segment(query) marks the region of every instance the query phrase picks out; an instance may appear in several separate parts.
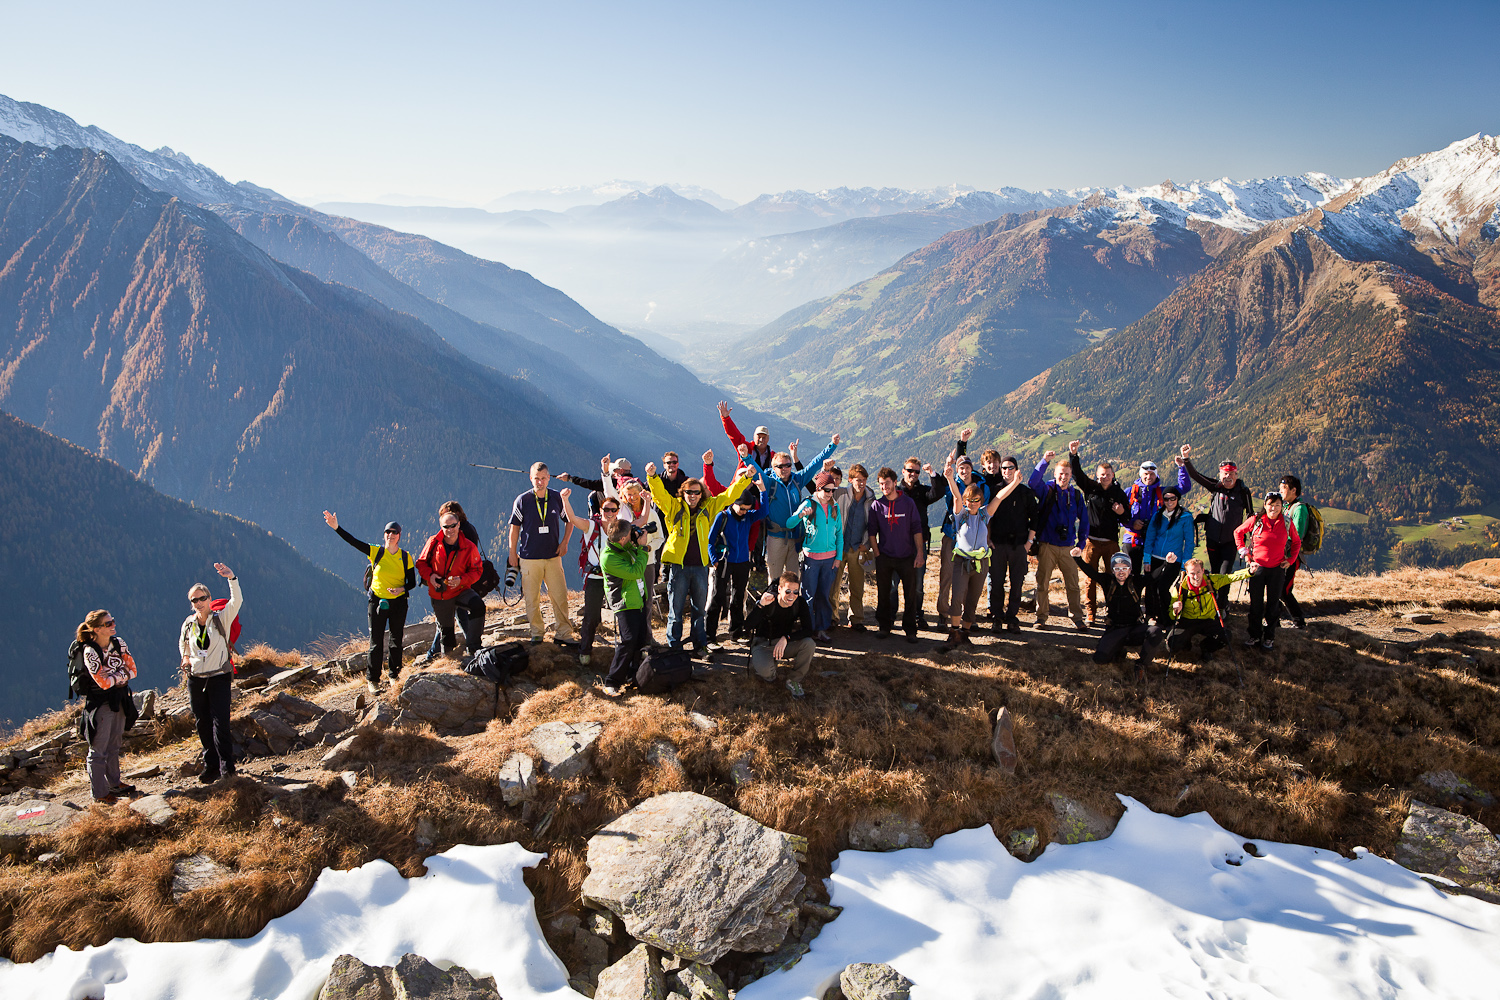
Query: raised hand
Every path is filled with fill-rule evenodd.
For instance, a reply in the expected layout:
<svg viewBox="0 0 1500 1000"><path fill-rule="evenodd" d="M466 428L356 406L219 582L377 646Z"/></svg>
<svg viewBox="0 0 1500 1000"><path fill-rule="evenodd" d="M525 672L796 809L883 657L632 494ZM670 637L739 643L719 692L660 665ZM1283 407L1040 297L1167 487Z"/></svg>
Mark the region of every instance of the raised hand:
<svg viewBox="0 0 1500 1000"><path fill-rule="evenodd" d="M721 418L727 418L731 412L731 408L726 401L719 401L717 407Z"/></svg>
<svg viewBox="0 0 1500 1000"><path fill-rule="evenodd" d="M706 467L714 464L714 454L712 449L708 449L702 455L702 464Z"/></svg>
<svg viewBox="0 0 1500 1000"><path fill-rule="evenodd" d="M1117 502L1112 505L1113 510L1116 515L1123 515L1125 512L1125 508L1123 504Z"/></svg>
<svg viewBox="0 0 1500 1000"><path fill-rule="evenodd" d="M228 579L235 576L234 572L225 564L215 562L214 567L221 577Z"/></svg>
<svg viewBox="0 0 1500 1000"><path fill-rule="evenodd" d="M835 433L831 439L831 443L835 445L835 446L839 444L841 440L841 436L839 433Z"/></svg>
<svg viewBox="0 0 1500 1000"><path fill-rule="evenodd" d="M930 476L934 473L934 467L929 463L924 463L922 467L924 472Z"/></svg>
<svg viewBox="0 0 1500 1000"><path fill-rule="evenodd" d="M656 467L654 462L648 462L645 467L645 474L648 480L656 475Z"/></svg>
<svg viewBox="0 0 1500 1000"><path fill-rule="evenodd" d="M739 467L736 471L736 478L741 478L748 479L754 474L748 465Z"/></svg>
<svg viewBox="0 0 1500 1000"><path fill-rule="evenodd" d="M749 456L750 450L748 443L741 443L736 448L738 455L743 459Z"/></svg>
<svg viewBox="0 0 1500 1000"><path fill-rule="evenodd" d="M571 477L569 473L564 472L562 473L558 473L554 478L558 479L565 482L571 482Z"/></svg>
<svg viewBox="0 0 1500 1000"><path fill-rule="evenodd" d="M1191 457L1191 445L1185 444L1180 447L1180 456L1184 459Z"/></svg>
<svg viewBox="0 0 1500 1000"><path fill-rule="evenodd" d="M1078 455L1081 444L1081 441L1077 440L1073 440L1068 443L1069 453L1072 455Z"/></svg>
<svg viewBox="0 0 1500 1000"><path fill-rule="evenodd" d="M794 462L800 461L799 452L800 438L792 441L788 446L788 453L792 458Z"/></svg>
<svg viewBox="0 0 1500 1000"><path fill-rule="evenodd" d="M974 431L973 428L963 428L959 434L959 440L965 443L969 441Z"/></svg>
<svg viewBox="0 0 1500 1000"><path fill-rule="evenodd" d="M601 469L607 472L612 463L611 459L611 455L607 454L601 458L600 465Z"/></svg>
<svg viewBox="0 0 1500 1000"><path fill-rule="evenodd" d="M763 492L766 488L763 480L760 476L756 476L754 483L755 486L758 490ZM746 471L749 471L747 467Z"/></svg>
<svg viewBox="0 0 1500 1000"><path fill-rule="evenodd" d="M330 528L337 529L338 527L338 520L337 515L327 510L323 511L323 517L326 523Z"/></svg>
<svg viewBox="0 0 1500 1000"><path fill-rule="evenodd" d="M564 488L559 494L562 500L568 500L571 495L571 488Z"/></svg>
<svg viewBox="0 0 1500 1000"><path fill-rule="evenodd" d="M776 594L772 591L767 591L762 596L759 602L760 606L768 606L776 601Z"/></svg>
<svg viewBox="0 0 1500 1000"><path fill-rule="evenodd" d="M1042 457L1044 461L1050 464L1056 456L1056 451L1048 449L1050 450L1045 451Z"/></svg>

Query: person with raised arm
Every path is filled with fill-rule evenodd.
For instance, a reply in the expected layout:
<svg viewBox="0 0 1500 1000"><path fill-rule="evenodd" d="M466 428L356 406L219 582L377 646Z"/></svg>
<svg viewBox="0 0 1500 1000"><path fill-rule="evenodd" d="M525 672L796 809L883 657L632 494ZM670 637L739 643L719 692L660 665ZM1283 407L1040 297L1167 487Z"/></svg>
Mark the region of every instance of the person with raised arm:
<svg viewBox="0 0 1500 1000"><path fill-rule="evenodd" d="M877 475L881 495L872 502L868 523L870 544L875 556L877 581L877 622L882 636L890 635L894 624L897 601L897 585L901 588L902 621L907 643L918 643L918 614L921 604L921 578L926 555L923 542L926 530L915 502L899 488L895 470L884 466Z"/></svg>
<svg viewBox="0 0 1500 1000"><path fill-rule="evenodd" d="M1238 552L1235 534L1238 528L1255 513L1254 496L1240 477L1236 463L1230 459L1220 462L1218 480L1207 478L1196 469L1191 460L1192 446L1184 444L1175 460L1191 479L1209 491L1212 497L1210 507L1205 519L1205 540L1209 570L1215 575L1228 575L1234 568ZM1230 593L1227 584L1218 592L1219 606L1227 615Z"/></svg>
<svg viewBox="0 0 1500 1000"><path fill-rule="evenodd" d="M606 603L614 614L617 637L613 658L602 688L605 696L618 697L635 676L640 655L650 643L652 637L646 606L648 591L643 577L651 555L642 542L645 533L624 517L609 526L606 547L601 551L600 564L604 576Z"/></svg>
<svg viewBox="0 0 1500 1000"><path fill-rule="evenodd" d="M1249 620L1245 644L1269 651L1274 648L1274 638L1279 622L1286 568L1299 559L1301 548L1300 536L1283 511L1284 502L1279 490L1266 493L1262 512L1240 525L1234 534L1238 554L1245 558L1251 570L1249 581Z"/></svg>
<svg viewBox="0 0 1500 1000"><path fill-rule="evenodd" d="M802 490L821 468L823 462L833 454L840 441L840 434L834 434L825 448L803 470L794 470L794 460L790 451L773 453L770 472L759 465L753 453L745 456L744 461L766 484L768 511L765 526L769 536L766 543L766 562L769 579L774 580L788 570L796 572L801 522L794 514L802 502Z"/></svg>
<svg viewBox="0 0 1500 1000"><path fill-rule="evenodd" d="M585 518L574 513L570 504L571 488L565 488L559 492L565 519L580 533L579 565L584 581L584 603L579 635L579 662L583 667L591 664L593 642L602 617L604 601L604 577L600 561L610 526L620 518L621 505L618 499L606 497L601 501L598 513Z"/></svg>
<svg viewBox="0 0 1500 1000"><path fill-rule="evenodd" d="M970 428L961 430L950 457L954 460L955 477L961 489L955 493L950 482L944 493L945 514L940 529L942 540L940 549L938 593L936 599L939 628L950 616L949 598L952 587L952 566L956 532L955 523L955 512L962 507L960 497L963 489L970 485L977 485L983 493L983 501L987 505L992 492L987 479L975 469L971 458L966 454L967 444L974 431Z"/></svg>
<svg viewBox="0 0 1500 1000"><path fill-rule="evenodd" d="M1168 609L1172 585L1188 559L1192 558L1196 545L1196 526L1193 516L1182 509L1181 495L1175 487L1167 486L1162 491L1161 507L1148 523L1144 539L1142 566L1145 572L1146 615L1154 623L1165 627L1168 622Z"/></svg>
<svg viewBox="0 0 1500 1000"><path fill-rule="evenodd" d="M1070 615L1077 631L1083 631L1087 628L1082 613L1077 565L1069 550L1086 542L1090 526L1088 508L1082 493L1071 481L1071 465L1060 462L1051 482L1045 481L1045 472L1057 453L1048 449L1035 467L1028 485L1040 498L1038 562L1035 579L1036 583L1037 629L1045 629L1050 612L1049 584L1054 567L1061 573L1066 591Z"/></svg>
<svg viewBox="0 0 1500 1000"><path fill-rule="evenodd" d="M757 478L755 482L758 504L754 502L750 491L743 493L715 517L709 536L709 547L711 567L706 632L710 644L716 642L719 622L727 613L731 639L740 640L744 634L744 607L751 565L750 537L755 526L766 517L764 480Z"/></svg>
<svg viewBox="0 0 1500 1000"><path fill-rule="evenodd" d="M804 595L809 596L815 637L820 642L831 642L828 630L832 625L831 586L838 576L843 552L843 515L834 493L837 484L831 472L821 471L813 479L814 492L812 498L803 502L793 514L804 522L804 539L801 562Z"/></svg>
<svg viewBox="0 0 1500 1000"><path fill-rule="evenodd" d="M573 525L564 519L560 494L549 488L550 474L545 463L537 462L532 465L529 474L534 488L516 497L509 523L509 566L520 568L523 594L533 645L542 642L546 634L541 605L541 590L546 587L553 613L555 641L562 645L573 645L578 640L569 617L566 581L562 561L568 550Z"/></svg>
<svg viewBox="0 0 1500 1000"><path fill-rule="evenodd" d="M1130 556L1122 552L1111 556L1108 573L1096 571L1083 561L1084 549L1075 546L1070 553L1077 567L1101 586L1105 595L1107 619L1105 632L1098 641L1092 657L1097 664L1108 664L1124 658L1126 646L1140 646L1140 658L1135 675L1137 681L1146 680L1146 671L1162 638L1162 630L1143 622L1141 608L1142 596L1135 577Z"/></svg>
<svg viewBox="0 0 1500 1000"><path fill-rule="evenodd" d="M1072 477L1084 493L1088 506L1090 523L1087 543L1083 546L1085 553L1084 559L1095 571L1105 567L1110 557L1120 550L1120 532L1123 518L1127 513L1128 498L1116 479L1113 463L1101 461L1096 465L1095 478L1090 478L1084 470L1079 452L1081 441L1069 441L1069 460ZM1088 626L1093 627L1098 624L1097 605L1098 584L1090 576L1084 599Z"/></svg>
<svg viewBox="0 0 1500 1000"><path fill-rule="evenodd" d="M1002 628L1011 633L1021 632L1019 617L1022 589L1028 566L1028 549L1036 537L1040 512L1039 501L1022 474L1016 456L1000 456L992 448L983 454L982 463L993 493L1018 480L1020 484L998 507L989 524L991 550L989 608L996 632ZM1005 592L1008 577L1009 595Z"/></svg>
<svg viewBox="0 0 1500 1000"><path fill-rule="evenodd" d="M931 464L922 463L916 456L910 456L904 463L900 487L903 493L911 499L918 509L923 538L924 562L919 568L917 622L919 629L928 627L921 599L925 589L921 579L925 576L926 556L930 551L929 508L947 494L947 484L936 474ZM924 471L929 477L929 483L921 482L920 476Z"/></svg>
<svg viewBox="0 0 1500 1000"><path fill-rule="evenodd" d="M646 488L639 480L632 478L621 480L617 490L613 483L606 481L604 493L606 497L613 497L620 501L622 517L628 518L642 532L640 544L646 547L650 556L644 580L646 588L648 616L656 594L660 569L660 554L665 544L666 534L659 509L652 503Z"/></svg>
<svg viewBox="0 0 1500 1000"><path fill-rule="evenodd" d="M748 615L746 625L752 634L751 668L757 678L770 683L776 682L776 662L790 662L791 670L785 685L792 697L800 699L805 694L801 682L809 671L816 648L809 607L801 592L801 582L796 573L786 572L779 577L774 588L764 593Z"/></svg>
<svg viewBox="0 0 1500 1000"><path fill-rule="evenodd" d="M951 553L951 593L947 602L950 613L950 630L947 642L938 650L949 651L958 646L971 644L969 635L974 629L978 602L988 576L989 546L989 522L1000 505L1022 486L1018 475L992 497L987 496L981 482L960 480L956 473L956 450L946 461L944 471L951 496L959 497L961 506L953 515L954 538Z"/></svg>
<svg viewBox="0 0 1500 1000"><path fill-rule="evenodd" d="M1145 558L1145 532L1152 519L1162 508L1166 485L1161 481L1156 463L1146 459L1139 465L1139 477L1126 494L1128 498L1124 537L1124 549L1131 557L1135 575L1140 579L1151 566ZM1179 465L1177 475L1178 503L1190 491L1191 483L1185 469Z"/></svg>
<svg viewBox="0 0 1500 1000"><path fill-rule="evenodd" d="M236 772L230 721L233 667L229 636L243 603L243 596L237 576L226 564L214 563L214 570L229 583L230 598L223 609L214 612L210 590L204 583L194 583L187 593L193 611L183 622L179 635L180 666L188 684L189 702L204 753L204 766L198 781L207 784Z"/></svg>
<svg viewBox="0 0 1500 1000"><path fill-rule="evenodd" d="M625 480L633 478L631 460L624 458L612 460L610 455L605 455L600 462L600 479L590 479L565 472L557 474L554 478L579 488L591 491L588 499L591 513L597 513L599 505L605 494L605 484L611 484L617 488Z"/></svg>
<svg viewBox="0 0 1500 1000"><path fill-rule="evenodd" d="M402 669L404 630L408 612L409 594L416 586L415 564L412 555L400 547L401 525L393 520L385 526L383 545L373 545L356 538L341 526L335 513L324 509L323 516L326 524L368 560L367 614L370 630L371 646L368 654L367 689L373 694L378 691L383 665L388 664L388 674L393 683ZM386 645L387 632L389 636L388 652Z"/></svg>

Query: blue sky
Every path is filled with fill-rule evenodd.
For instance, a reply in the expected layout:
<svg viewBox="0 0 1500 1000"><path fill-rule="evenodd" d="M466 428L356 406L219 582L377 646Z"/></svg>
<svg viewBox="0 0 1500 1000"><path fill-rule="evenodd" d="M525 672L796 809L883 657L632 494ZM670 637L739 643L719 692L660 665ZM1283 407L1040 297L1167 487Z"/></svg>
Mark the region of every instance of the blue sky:
<svg viewBox="0 0 1500 1000"><path fill-rule="evenodd" d="M307 201L413 192L477 204L513 190L622 178L699 184L741 201L763 191L843 185L1064 187L1321 171L1353 177L1474 133L1500 131L1500 3L1063 2L1041 3L430 3L16 3L0 0L5 56L0 62L0 94L49 106L148 148L170 144L235 180L249 179Z"/></svg>

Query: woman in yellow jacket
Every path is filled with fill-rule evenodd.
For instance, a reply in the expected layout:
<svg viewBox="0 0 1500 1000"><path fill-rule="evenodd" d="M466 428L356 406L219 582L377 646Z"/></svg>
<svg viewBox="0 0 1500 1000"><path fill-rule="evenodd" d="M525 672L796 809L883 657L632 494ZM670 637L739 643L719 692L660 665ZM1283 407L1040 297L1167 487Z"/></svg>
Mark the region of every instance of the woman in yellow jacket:
<svg viewBox="0 0 1500 1000"><path fill-rule="evenodd" d="M708 539L714 518L746 490L753 474L748 466L741 466L729 487L718 496L707 496L707 491L700 479L685 479L675 497L668 492L653 463L648 463L645 469L653 500L660 509L668 535L660 557L667 574L669 609L667 626L669 643L672 649L682 649L683 612L691 597L691 637L696 656L702 657L707 655L707 637L705 627L709 569Z"/></svg>

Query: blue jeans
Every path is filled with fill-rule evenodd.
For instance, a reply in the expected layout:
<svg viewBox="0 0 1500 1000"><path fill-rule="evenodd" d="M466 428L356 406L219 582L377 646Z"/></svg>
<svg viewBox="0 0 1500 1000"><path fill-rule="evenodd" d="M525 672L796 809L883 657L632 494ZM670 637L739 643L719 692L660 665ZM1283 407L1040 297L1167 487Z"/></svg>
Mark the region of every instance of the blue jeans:
<svg viewBox="0 0 1500 1000"><path fill-rule="evenodd" d="M801 567L802 594L808 595L813 629L818 632L832 627L833 609L830 599L830 593L836 578L834 572L835 559L810 559L804 554Z"/></svg>
<svg viewBox="0 0 1500 1000"><path fill-rule="evenodd" d="M684 611L689 600L692 604L690 637L695 650L702 651L707 648L707 636L705 626L705 614L707 602L709 567L705 566L688 567L675 564L664 564L667 570L669 605L667 628L669 645L676 650L683 646L682 637Z"/></svg>

